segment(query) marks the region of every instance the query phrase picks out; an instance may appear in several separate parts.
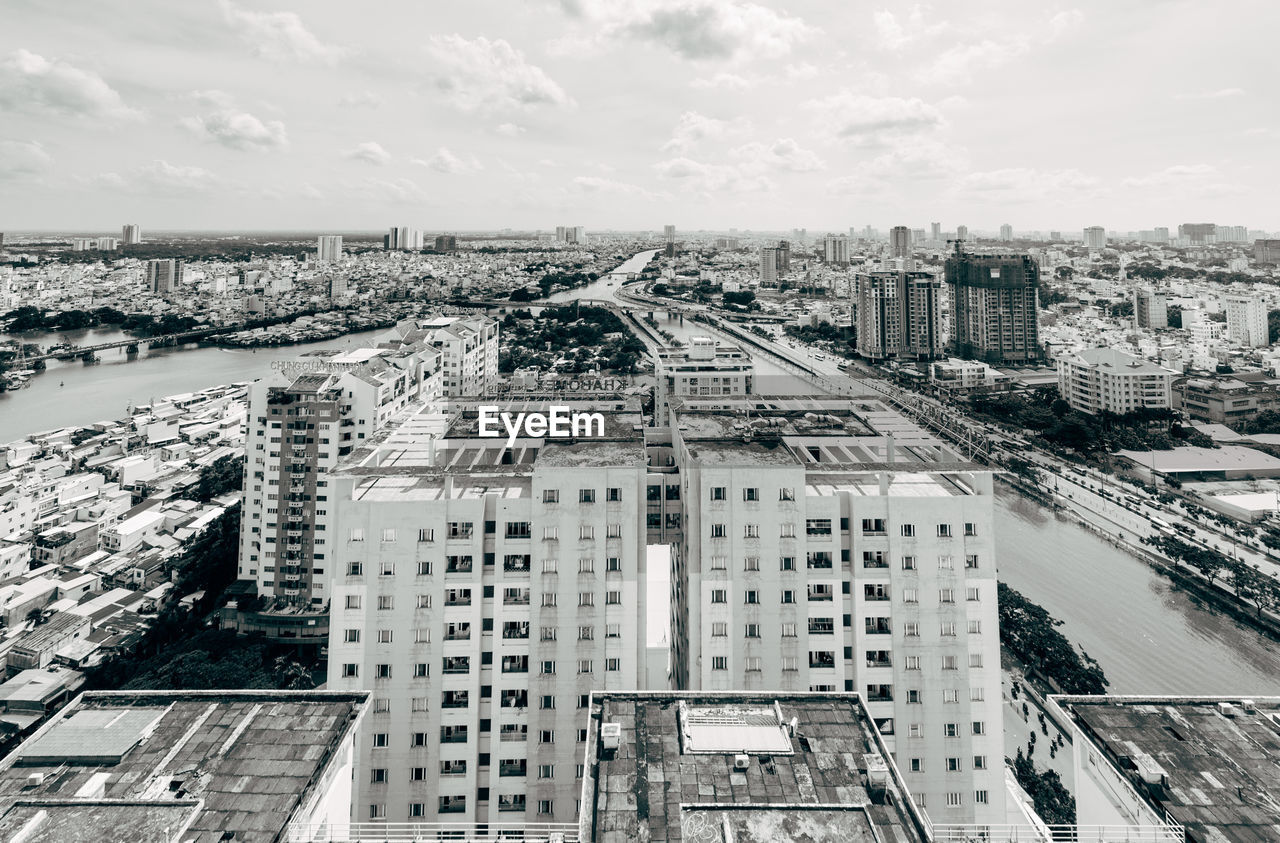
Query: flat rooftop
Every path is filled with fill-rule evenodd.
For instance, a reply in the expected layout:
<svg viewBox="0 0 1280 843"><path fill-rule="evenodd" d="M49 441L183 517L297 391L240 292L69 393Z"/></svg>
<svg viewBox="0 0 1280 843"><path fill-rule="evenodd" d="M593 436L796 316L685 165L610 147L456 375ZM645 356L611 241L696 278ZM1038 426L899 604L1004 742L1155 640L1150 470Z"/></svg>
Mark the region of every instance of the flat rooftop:
<svg viewBox="0 0 1280 843"><path fill-rule="evenodd" d="M703 843L756 840L777 843L920 843L927 840L919 814L909 800L857 694L800 694L669 692L593 694L580 825L581 839L612 843L691 841ZM617 730L618 746L612 749L605 733ZM735 756L746 754L746 768L735 767Z"/></svg>
<svg viewBox="0 0 1280 843"><path fill-rule="evenodd" d="M353 730L368 697L364 692L156 692L86 692L0 762L0 839L9 840L25 828L24 843L84 843L115 840L202 843L225 840L228 832L238 841L275 841Z"/></svg>
<svg viewBox="0 0 1280 843"><path fill-rule="evenodd" d="M1244 843L1280 840L1280 697L1255 697L1252 714L1241 708L1242 698L1097 696L1093 697L1054 697L1055 701L1127 777L1134 788L1160 811L1166 811L1186 828L1188 840ZM1143 768L1164 774L1167 784L1153 788L1144 782ZM1220 702L1231 702L1234 711L1225 714L1219 707Z"/></svg>

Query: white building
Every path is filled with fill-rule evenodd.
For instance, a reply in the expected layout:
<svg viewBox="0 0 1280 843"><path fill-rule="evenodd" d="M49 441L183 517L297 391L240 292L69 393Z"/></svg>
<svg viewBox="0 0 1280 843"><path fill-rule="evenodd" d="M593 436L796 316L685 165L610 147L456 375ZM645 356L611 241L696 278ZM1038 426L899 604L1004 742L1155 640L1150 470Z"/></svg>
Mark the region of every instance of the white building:
<svg viewBox="0 0 1280 843"><path fill-rule="evenodd" d="M121 241L124 246L141 244L141 238L140 227L136 224L126 224L122 226L122 236Z"/></svg>
<svg viewBox="0 0 1280 843"><path fill-rule="evenodd" d="M847 265L849 261L849 244L848 237L844 235L834 235L828 234L824 239L824 261L829 264Z"/></svg>
<svg viewBox="0 0 1280 843"><path fill-rule="evenodd" d="M1083 233L1084 241L1084 245L1091 250L1100 250L1105 248L1107 244L1107 237L1105 228L1101 226L1091 226L1084 229Z"/></svg>
<svg viewBox="0 0 1280 843"><path fill-rule="evenodd" d="M328 687L373 690L372 711L362 739L354 819L560 822L577 818L589 692L644 688L667 652L649 647L654 632L669 631L672 682L680 689L797 692L858 690L914 795L937 823L1004 821L1003 753L991 478L878 402L840 400L708 398L677 400L670 430L639 429L639 414L622 400L591 405L606 418L604 435L561 442L545 437L483 438L475 413L467 412L440 442L423 442L407 430L388 430L334 475L337 514L328 563L334 575Z"/></svg>
<svg viewBox="0 0 1280 843"><path fill-rule="evenodd" d="M173 259L153 259L146 262L146 284L152 293L165 294L176 292L182 285L184 265L181 261Z"/></svg>
<svg viewBox="0 0 1280 843"><path fill-rule="evenodd" d="M323 353L302 358L250 386L238 579L255 582L259 594L295 603L321 605L329 601L326 575L331 511L328 475L340 459L384 427L391 418L410 407L437 408L441 397L442 371L439 352L422 342Z"/></svg>
<svg viewBox="0 0 1280 843"><path fill-rule="evenodd" d="M317 243L317 260L321 263L334 263L342 260L343 244L343 237L339 235L319 235Z"/></svg>
<svg viewBox="0 0 1280 843"><path fill-rule="evenodd" d="M1228 295L1223 298L1226 314L1226 336L1228 340L1247 347L1262 347L1270 345L1268 329L1267 309L1262 296L1258 294L1248 295Z"/></svg>
<svg viewBox="0 0 1280 843"><path fill-rule="evenodd" d="M1109 348L1094 348L1063 355L1057 359L1059 395L1074 409L1091 414L1108 412L1120 415L1140 409L1168 409L1171 405L1171 372L1153 363Z"/></svg>
<svg viewBox="0 0 1280 843"><path fill-rule="evenodd" d="M659 351L660 376L665 378L667 393L672 396L715 395L744 395L751 392L754 370L751 358L743 349L735 346L719 345L710 337L696 336L690 338L689 346L664 348Z"/></svg>
<svg viewBox="0 0 1280 843"><path fill-rule="evenodd" d="M769 285L776 284L778 277L778 249L771 247L766 247L761 250L760 256L759 271L761 284Z"/></svg>
<svg viewBox="0 0 1280 843"><path fill-rule="evenodd" d="M397 325L394 332L408 342L422 341L442 352L443 396L450 398L481 395L492 390L497 382L499 342L499 322L484 316L442 316L428 319L407 320Z"/></svg>

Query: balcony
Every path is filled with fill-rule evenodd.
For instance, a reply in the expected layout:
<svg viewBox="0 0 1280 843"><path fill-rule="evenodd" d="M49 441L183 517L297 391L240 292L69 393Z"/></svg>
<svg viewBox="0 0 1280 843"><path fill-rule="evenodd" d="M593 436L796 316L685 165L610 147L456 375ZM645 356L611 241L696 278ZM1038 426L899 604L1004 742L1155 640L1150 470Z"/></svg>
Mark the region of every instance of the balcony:
<svg viewBox="0 0 1280 843"><path fill-rule="evenodd" d="M446 566L446 574L468 574L473 573L474 567L471 557L450 557Z"/></svg>
<svg viewBox="0 0 1280 843"><path fill-rule="evenodd" d="M863 569L886 569L890 566L884 553L877 552L864 552L863 557Z"/></svg>
<svg viewBox="0 0 1280 843"><path fill-rule="evenodd" d="M527 775L527 761L523 759L515 760L500 761L499 768L499 777L522 777Z"/></svg>
<svg viewBox="0 0 1280 843"><path fill-rule="evenodd" d="M891 653L884 651L869 651L866 655L866 665L868 668L891 667L892 663Z"/></svg>
<svg viewBox="0 0 1280 843"><path fill-rule="evenodd" d="M822 668L833 669L835 666L835 658L833 652L825 651L820 652L811 652L809 655L809 666L811 669Z"/></svg>
<svg viewBox="0 0 1280 843"><path fill-rule="evenodd" d="M833 601L833 593L831 590L817 589L811 587L808 592L808 600L811 602L829 602Z"/></svg>
<svg viewBox="0 0 1280 843"><path fill-rule="evenodd" d="M510 605L527 606L530 602L530 595L527 589L519 592L505 592L503 598L503 605Z"/></svg>
<svg viewBox="0 0 1280 843"><path fill-rule="evenodd" d="M506 640L521 640L529 638L529 624L524 622L514 623L509 622L504 624L502 637Z"/></svg>
<svg viewBox="0 0 1280 843"><path fill-rule="evenodd" d="M866 618L864 628L865 634L891 634L891 626L889 618Z"/></svg>
<svg viewBox="0 0 1280 843"><path fill-rule="evenodd" d="M807 561L807 567L812 570L828 570L833 568L833 559L831 553L827 552L818 552L808 554Z"/></svg>
<svg viewBox="0 0 1280 843"><path fill-rule="evenodd" d="M469 657L445 657L443 664L443 672L446 674L465 674L469 673Z"/></svg>
<svg viewBox="0 0 1280 843"><path fill-rule="evenodd" d="M447 691L444 696L441 705L442 708L466 708L469 704L469 692L465 691Z"/></svg>
<svg viewBox="0 0 1280 843"><path fill-rule="evenodd" d="M507 555L504 559L503 571L507 573L529 573L531 569L531 560L529 555Z"/></svg>

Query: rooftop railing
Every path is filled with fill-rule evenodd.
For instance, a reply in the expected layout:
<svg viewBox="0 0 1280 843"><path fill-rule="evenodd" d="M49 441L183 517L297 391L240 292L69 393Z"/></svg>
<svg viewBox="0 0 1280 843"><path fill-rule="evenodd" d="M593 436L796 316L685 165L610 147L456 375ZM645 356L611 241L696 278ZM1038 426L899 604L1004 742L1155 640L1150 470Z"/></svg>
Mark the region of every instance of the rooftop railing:
<svg viewBox="0 0 1280 843"><path fill-rule="evenodd" d="M287 828L283 840L287 843L443 843L448 840L452 843L579 843L579 832L577 823L451 823L447 822L391 823L372 822L347 824L320 824L294 823Z"/></svg>

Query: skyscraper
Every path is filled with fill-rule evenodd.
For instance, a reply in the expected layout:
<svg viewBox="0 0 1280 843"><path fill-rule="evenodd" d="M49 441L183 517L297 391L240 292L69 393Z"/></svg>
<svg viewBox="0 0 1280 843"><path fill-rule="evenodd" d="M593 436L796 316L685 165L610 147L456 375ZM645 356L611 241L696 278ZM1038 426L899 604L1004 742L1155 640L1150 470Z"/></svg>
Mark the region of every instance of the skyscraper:
<svg viewBox="0 0 1280 843"><path fill-rule="evenodd" d="M848 265L849 261L849 239L844 235L827 234L824 239L824 259L827 264Z"/></svg>
<svg viewBox="0 0 1280 843"><path fill-rule="evenodd" d="M1268 328L1267 310L1263 297L1258 293L1248 295L1228 295L1223 298L1226 311L1226 335L1229 340L1247 347L1264 347L1270 344Z"/></svg>
<svg viewBox="0 0 1280 843"><path fill-rule="evenodd" d="M969 230L966 225L958 225L956 232L956 239L960 241L968 241Z"/></svg>
<svg viewBox="0 0 1280 843"><path fill-rule="evenodd" d="M930 239L935 243L940 242L942 238L941 229L941 224L938 222L931 222Z"/></svg>
<svg viewBox="0 0 1280 843"><path fill-rule="evenodd" d="M895 258L903 258L903 270L910 271L914 269L912 257L912 239L911 230L905 226L894 226L890 232L890 257Z"/></svg>
<svg viewBox="0 0 1280 843"><path fill-rule="evenodd" d="M173 259L152 259L147 262L145 280L152 293L168 294L176 291L182 285L183 271L183 262Z"/></svg>
<svg viewBox="0 0 1280 843"><path fill-rule="evenodd" d="M1037 319L1039 268L1034 258L1022 254L976 255L963 252L957 243L957 249L945 262L945 275L951 300L952 328L952 344L958 357L993 363L1040 361L1043 355L1039 344Z"/></svg>
<svg viewBox="0 0 1280 843"><path fill-rule="evenodd" d="M1000 240L1004 242L1008 242L1013 240L1013 230L1010 224L1007 223L1000 226Z"/></svg>
<svg viewBox="0 0 1280 843"><path fill-rule="evenodd" d="M1191 245L1203 245L1216 242L1217 226L1212 223L1187 223L1178 225L1178 238L1187 238Z"/></svg>
<svg viewBox="0 0 1280 843"><path fill-rule="evenodd" d="M1091 250L1100 250L1106 247L1107 243L1107 237L1105 228L1101 226L1092 226L1084 229L1083 235L1084 239L1084 245Z"/></svg>
<svg viewBox="0 0 1280 843"><path fill-rule="evenodd" d="M343 237L339 235L320 235L317 241L317 261L325 264L338 262L342 259L343 243Z"/></svg>
<svg viewBox="0 0 1280 843"><path fill-rule="evenodd" d="M122 245L126 246L140 244L141 242L141 233L138 224L125 224L122 228Z"/></svg>
<svg viewBox="0 0 1280 843"><path fill-rule="evenodd" d="M933 359L942 356L941 317L941 283L931 272L874 272L858 275L856 281L857 347L859 354L869 359L907 358L921 360Z"/></svg>
<svg viewBox="0 0 1280 843"><path fill-rule="evenodd" d="M445 235L443 234L436 237L434 243L435 252L455 252L458 248L456 235Z"/></svg>
<svg viewBox="0 0 1280 843"><path fill-rule="evenodd" d="M773 247L765 247L761 249L759 266L761 283L771 285L776 284L778 277L778 250Z"/></svg>
<svg viewBox="0 0 1280 843"><path fill-rule="evenodd" d="M1168 328L1167 304L1166 297L1163 292L1156 291L1150 287L1137 287L1135 291L1135 305L1134 310L1135 320L1137 328L1158 329Z"/></svg>
<svg viewBox="0 0 1280 843"><path fill-rule="evenodd" d="M675 242L676 227L673 225L664 225L664 238L666 243L670 244Z"/></svg>
<svg viewBox="0 0 1280 843"><path fill-rule="evenodd" d="M791 252L790 243L785 240L779 240L777 248L777 272L781 275L790 272L790 264Z"/></svg>

